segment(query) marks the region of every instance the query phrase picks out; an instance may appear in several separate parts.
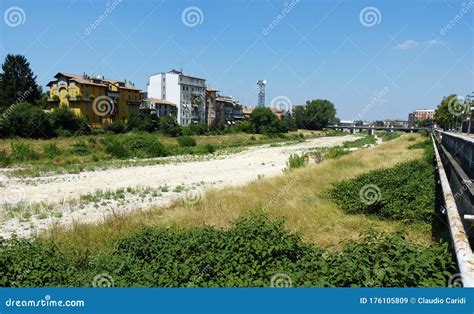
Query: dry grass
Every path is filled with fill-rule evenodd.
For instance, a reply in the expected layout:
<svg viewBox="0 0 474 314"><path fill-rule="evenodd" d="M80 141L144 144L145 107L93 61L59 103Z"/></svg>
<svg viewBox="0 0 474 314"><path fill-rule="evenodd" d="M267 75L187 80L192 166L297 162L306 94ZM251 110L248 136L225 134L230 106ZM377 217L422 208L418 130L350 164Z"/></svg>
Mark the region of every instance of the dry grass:
<svg viewBox="0 0 474 314"><path fill-rule="evenodd" d="M322 247L337 247L342 240L355 237L370 228L383 231L394 231L403 227L408 237L415 242L431 242L431 226L426 224L404 224L400 222L385 221L366 215L346 215L324 194L333 182L348 179L377 168L390 167L400 162L416 159L422 156L422 150L408 150L407 146L415 142L407 142L408 134L399 138L372 148L360 150L335 160L327 160L320 164L294 170L277 177L259 180L245 186L208 191L200 203L193 205L186 204L181 201L165 208L155 208L110 218L99 224L76 224L68 229L57 227L50 230L48 237L64 245L81 246L94 250L105 249L109 240L134 232L144 226L155 226L166 227L175 226L190 228L206 225L227 229L239 216L264 211L272 218L285 218L287 230L301 234L304 240ZM422 138L416 135L418 141Z"/></svg>

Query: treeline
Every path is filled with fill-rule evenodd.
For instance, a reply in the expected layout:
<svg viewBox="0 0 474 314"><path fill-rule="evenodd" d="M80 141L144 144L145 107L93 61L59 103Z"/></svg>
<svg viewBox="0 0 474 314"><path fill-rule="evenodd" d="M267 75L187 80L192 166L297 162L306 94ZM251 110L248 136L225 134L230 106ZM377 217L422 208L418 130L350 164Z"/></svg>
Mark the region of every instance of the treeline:
<svg viewBox="0 0 474 314"><path fill-rule="evenodd" d="M297 105L292 112L287 111L279 119L270 108L255 108L248 119L237 122L235 126L229 126L223 123L211 126L203 124L194 124L184 127L179 125L173 116L158 117L147 113L133 113L127 121L116 121L99 130L93 130L85 117L79 116L67 106L60 104L59 108L49 112L48 93L43 93L25 56L8 54L2 66L2 73L0 73L0 136L4 138L12 137L33 138L40 138L44 139L59 136L72 136L108 132L118 134L135 130L150 132L158 131L168 136L219 134L238 132L269 134L285 133L299 129L320 130L336 120L336 109L330 101L321 99L308 101L305 105Z"/></svg>

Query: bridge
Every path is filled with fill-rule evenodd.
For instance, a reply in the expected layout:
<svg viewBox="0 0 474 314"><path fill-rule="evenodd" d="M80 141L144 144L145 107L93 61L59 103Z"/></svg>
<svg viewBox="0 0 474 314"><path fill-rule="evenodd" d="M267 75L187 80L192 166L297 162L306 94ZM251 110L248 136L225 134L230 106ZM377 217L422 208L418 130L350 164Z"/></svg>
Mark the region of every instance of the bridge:
<svg viewBox="0 0 474 314"><path fill-rule="evenodd" d="M472 249L474 241L474 138L461 134L434 130L432 134L433 143L435 151L439 179L445 204L441 210L447 217L452 242L456 256L462 280L464 287L474 287L474 257Z"/></svg>
<svg viewBox="0 0 474 314"><path fill-rule="evenodd" d="M421 130L427 130L429 133L431 130L431 128L419 127L390 127L368 126L345 125L344 125L330 125L326 126L326 129L342 130L340 131L348 130L352 133L354 134L358 129L360 133L364 130L368 130L369 135L374 135L375 131L379 131L396 132L394 131L410 133L417 132Z"/></svg>

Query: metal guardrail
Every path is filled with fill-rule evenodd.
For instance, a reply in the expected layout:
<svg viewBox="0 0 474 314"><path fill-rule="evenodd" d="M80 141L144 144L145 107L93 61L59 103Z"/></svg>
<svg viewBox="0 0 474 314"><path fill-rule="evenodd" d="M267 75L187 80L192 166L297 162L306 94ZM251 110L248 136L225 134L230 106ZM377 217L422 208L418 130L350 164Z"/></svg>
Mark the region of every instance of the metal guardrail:
<svg viewBox="0 0 474 314"><path fill-rule="evenodd" d="M441 143L451 154L458 162L470 178L474 178L474 138L469 137L454 133L446 132L436 131L440 139Z"/></svg>
<svg viewBox="0 0 474 314"><path fill-rule="evenodd" d="M452 240L464 288L465 287L474 287L474 257L470 243L460 211L457 204L459 201L455 196L459 196L459 191L454 195L439 151L437 145L437 141L444 155L446 162L449 167L454 167L450 170L450 177L455 179L452 184L456 187L465 186L469 188L461 191L461 195L470 196L472 187L471 180L457 163L452 154L448 150L450 149L444 147L443 142L446 133L438 131L434 131L435 137L432 135L433 144L435 152L438 171L443 194L445 202L445 207L449 225ZM446 143L452 144L450 138ZM452 149L457 146L449 146ZM472 203L471 203L470 208L472 211ZM459 155L464 156L464 154Z"/></svg>

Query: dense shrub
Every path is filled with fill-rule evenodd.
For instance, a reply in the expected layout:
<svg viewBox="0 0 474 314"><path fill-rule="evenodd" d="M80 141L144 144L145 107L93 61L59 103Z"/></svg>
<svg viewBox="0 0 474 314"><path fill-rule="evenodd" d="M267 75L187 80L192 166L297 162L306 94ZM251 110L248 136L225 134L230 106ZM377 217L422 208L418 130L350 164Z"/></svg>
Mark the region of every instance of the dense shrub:
<svg viewBox="0 0 474 314"><path fill-rule="evenodd" d="M63 135L67 136L72 134L73 135L86 135L91 133L91 129L86 118L84 117L80 117L73 111L69 107L65 106L61 106L51 112L50 116L51 122L53 127L58 135Z"/></svg>
<svg viewBox="0 0 474 314"><path fill-rule="evenodd" d="M208 131L206 124L202 123L193 123L186 127L182 127L182 134L185 135L205 135Z"/></svg>
<svg viewBox="0 0 474 314"><path fill-rule="evenodd" d="M131 113L129 117L127 122L127 126L129 130L136 130L141 131L152 132L156 130L157 129L157 125L156 116L150 114L142 113Z"/></svg>
<svg viewBox="0 0 474 314"><path fill-rule="evenodd" d="M71 152L76 155L83 156L87 155L89 152L89 150L86 142L82 140L74 142L71 146Z"/></svg>
<svg viewBox="0 0 474 314"><path fill-rule="evenodd" d="M178 124L176 120L173 116L164 116L159 119L159 129L163 134L174 137L181 135L182 133L181 127Z"/></svg>
<svg viewBox="0 0 474 314"><path fill-rule="evenodd" d="M11 159L10 157L5 150L0 150L0 166L4 167L9 165L10 163L11 165Z"/></svg>
<svg viewBox="0 0 474 314"><path fill-rule="evenodd" d="M126 138L125 143L129 148L131 153L134 157L144 158L159 157L167 156L168 153L165 147L152 135L144 133L137 133L133 134Z"/></svg>
<svg viewBox="0 0 474 314"><path fill-rule="evenodd" d="M104 149L106 153L113 157L121 159L129 157L129 152L121 141L119 141L116 137L112 136L105 138L102 141L103 146L104 144Z"/></svg>
<svg viewBox="0 0 474 314"><path fill-rule="evenodd" d="M127 127L123 122L117 121L105 126L105 130L116 134L120 134L126 132Z"/></svg>
<svg viewBox="0 0 474 314"><path fill-rule="evenodd" d="M27 103L22 103L3 113L0 120L1 128L1 136L6 137L18 136L24 138L42 138L44 139L52 137L54 134L53 127L47 113L42 110Z"/></svg>
<svg viewBox="0 0 474 314"><path fill-rule="evenodd" d="M244 120L238 123L237 123L236 127L238 131L249 133L251 134L256 133L255 127L253 125L250 120Z"/></svg>
<svg viewBox="0 0 474 314"><path fill-rule="evenodd" d="M29 144L23 142L17 141L19 142L12 142L11 145L11 154L10 156L13 160L18 161L28 161L35 160L39 158L39 154L34 151Z"/></svg>
<svg viewBox="0 0 474 314"><path fill-rule="evenodd" d="M197 144L195 139L189 136L181 136L176 139L181 147L189 147L196 146L196 144Z"/></svg>
<svg viewBox="0 0 474 314"><path fill-rule="evenodd" d="M298 154L291 154L286 164L286 170L289 170L306 166L308 163L309 158L308 155L304 154L303 153L300 157Z"/></svg>
<svg viewBox="0 0 474 314"><path fill-rule="evenodd" d="M270 222L264 217L253 217L241 220L230 230L218 230L209 228L189 229L175 229L145 228L133 234L114 241L111 248L94 255L76 247L60 250L57 245L39 240L11 240L0 243L0 285L5 287L18 286L92 286L96 275L105 274L112 278L115 286L174 287L202 286L207 287L254 287L270 286L272 278L277 274L287 274L286 282L295 286L384 286L388 287L423 286L445 286L450 275L456 271L454 259L447 245L438 243L423 245L410 243L399 234L385 235L369 233L356 240L346 240L342 252L334 252L305 244L298 235L289 234L284 228L282 222Z"/></svg>
<svg viewBox="0 0 474 314"><path fill-rule="evenodd" d="M46 158L51 159L53 159L59 155L60 155L61 151L59 147L54 143L46 143L48 144L43 145L43 154Z"/></svg>
<svg viewBox="0 0 474 314"><path fill-rule="evenodd" d="M371 145L376 143L376 139L375 136L371 135L368 135L362 138L352 141L348 141L343 143L343 147L346 148L359 148L367 145Z"/></svg>
<svg viewBox="0 0 474 314"><path fill-rule="evenodd" d="M406 162L399 164L392 168L376 170L369 172L351 180L335 183L333 188L330 193L336 202L340 205L342 209L349 213L363 213L374 214L383 218L394 219L408 221L416 221L431 222L436 207L435 200L435 194L436 184L434 167L431 162L432 155L427 151L424 159Z"/></svg>
<svg viewBox="0 0 474 314"><path fill-rule="evenodd" d="M204 148L207 153L214 153L217 149L215 145L211 144L208 144L204 145Z"/></svg>
<svg viewBox="0 0 474 314"><path fill-rule="evenodd" d="M350 153L350 151L346 150L343 148L339 146L336 146L329 149L328 150L324 155L324 158L329 159L336 159L340 157Z"/></svg>

